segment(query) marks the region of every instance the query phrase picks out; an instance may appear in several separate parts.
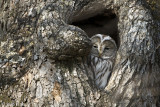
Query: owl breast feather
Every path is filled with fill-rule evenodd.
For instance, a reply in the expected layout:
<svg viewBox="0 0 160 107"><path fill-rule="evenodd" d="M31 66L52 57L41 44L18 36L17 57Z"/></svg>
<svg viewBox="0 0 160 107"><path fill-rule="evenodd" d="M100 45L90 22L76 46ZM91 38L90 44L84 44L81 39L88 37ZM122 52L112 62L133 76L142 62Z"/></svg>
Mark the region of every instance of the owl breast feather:
<svg viewBox="0 0 160 107"><path fill-rule="evenodd" d="M105 88L108 82L108 80L110 76L112 68L112 61L110 59L104 60L104 59L93 56L91 62L93 68L92 69L93 71L91 72L94 72L95 78L95 83L98 88L103 88L101 89Z"/></svg>

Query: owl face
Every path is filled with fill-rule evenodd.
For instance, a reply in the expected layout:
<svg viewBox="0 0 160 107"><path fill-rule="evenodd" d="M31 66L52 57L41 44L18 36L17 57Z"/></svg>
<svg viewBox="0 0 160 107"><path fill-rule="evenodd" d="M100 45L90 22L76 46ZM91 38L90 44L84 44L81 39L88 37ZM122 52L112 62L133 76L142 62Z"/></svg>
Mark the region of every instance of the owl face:
<svg viewBox="0 0 160 107"><path fill-rule="evenodd" d="M93 36L92 36L91 40L93 45L91 51L91 53L92 55L100 58L105 59L111 58L115 56L117 49L116 43L115 42L110 36L101 34L97 34Z"/></svg>

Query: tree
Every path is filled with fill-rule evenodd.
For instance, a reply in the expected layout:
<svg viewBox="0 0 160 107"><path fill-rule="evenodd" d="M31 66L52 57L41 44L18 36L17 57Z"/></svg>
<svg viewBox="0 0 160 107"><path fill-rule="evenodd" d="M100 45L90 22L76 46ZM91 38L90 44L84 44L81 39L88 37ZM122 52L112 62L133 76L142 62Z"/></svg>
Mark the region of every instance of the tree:
<svg viewBox="0 0 160 107"><path fill-rule="evenodd" d="M1 43L0 48L0 106L63 106L67 107L71 106L75 107L77 106L124 107L132 107L136 106L141 107L156 107L160 106L159 102L160 88L159 79L160 81L160 48L159 50L160 42L159 21L157 9L153 7L160 6L152 4L150 1L140 0L125 0L121 1L105 0L107 1L99 0L100 1L94 0L64 0L26 1L2 0L0 3L0 39ZM90 81L84 71L80 66L82 62L82 57L87 56L91 47L91 43L85 32L81 29L70 24L74 21L82 20L96 15L104 10L109 10L109 9L114 11L114 12L118 18L119 44L116 61L109 83L104 91L97 90L91 87Z"/></svg>

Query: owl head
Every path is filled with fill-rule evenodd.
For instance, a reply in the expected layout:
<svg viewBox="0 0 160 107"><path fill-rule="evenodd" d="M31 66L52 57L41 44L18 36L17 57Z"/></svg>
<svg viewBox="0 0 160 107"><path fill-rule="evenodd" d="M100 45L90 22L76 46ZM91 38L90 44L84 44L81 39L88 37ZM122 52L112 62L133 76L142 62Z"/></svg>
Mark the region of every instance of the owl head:
<svg viewBox="0 0 160 107"><path fill-rule="evenodd" d="M117 51L117 47L115 42L110 36L101 34L97 34L91 37L92 46L93 44L91 51L91 55L104 59L106 59L110 58L115 57Z"/></svg>

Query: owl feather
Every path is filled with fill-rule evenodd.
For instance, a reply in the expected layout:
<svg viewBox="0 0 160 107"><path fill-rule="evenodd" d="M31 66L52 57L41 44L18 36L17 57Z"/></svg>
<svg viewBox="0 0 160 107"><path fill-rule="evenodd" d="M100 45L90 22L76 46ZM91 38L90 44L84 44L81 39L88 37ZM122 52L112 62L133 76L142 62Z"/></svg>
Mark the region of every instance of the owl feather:
<svg viewBox="0 0 160 107"><path fill-rule="evenodd" d="M111 74L117 50L117 47L115 42L110 36L101 34L95 34L91 39L93 45L89 57L88 55L87 65L87 70L88 74L93 74L92 77L89 75L92 79L94 82L97 88L104 89L106 87Z"/></svg>

